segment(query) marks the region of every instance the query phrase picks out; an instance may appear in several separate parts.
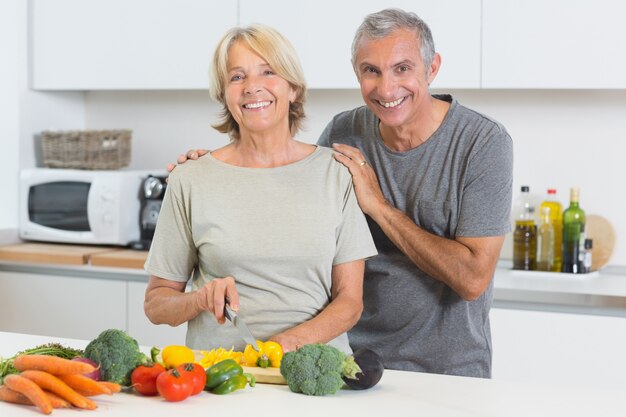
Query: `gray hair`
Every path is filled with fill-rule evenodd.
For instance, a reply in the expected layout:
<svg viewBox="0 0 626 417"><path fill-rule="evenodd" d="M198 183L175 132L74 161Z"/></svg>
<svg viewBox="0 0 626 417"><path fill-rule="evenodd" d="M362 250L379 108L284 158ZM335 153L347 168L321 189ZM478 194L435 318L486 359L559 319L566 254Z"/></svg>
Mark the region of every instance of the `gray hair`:
<svg viewBox="0 0 626 417"><path fill-rule="evenodd" d="M395 8L389 8L367 15L357 30L354 37L351 51L352 55L351 60L354 69L358 76L356 65L356 57L359 43L364 38L375 40L383 38L390 35L393 31L404 29L415 31L416 35L420 41L420 51L421 57L426 69L427 76L435 54L435 48L431 31L427 24L419 17L414 13Z"/></svg>

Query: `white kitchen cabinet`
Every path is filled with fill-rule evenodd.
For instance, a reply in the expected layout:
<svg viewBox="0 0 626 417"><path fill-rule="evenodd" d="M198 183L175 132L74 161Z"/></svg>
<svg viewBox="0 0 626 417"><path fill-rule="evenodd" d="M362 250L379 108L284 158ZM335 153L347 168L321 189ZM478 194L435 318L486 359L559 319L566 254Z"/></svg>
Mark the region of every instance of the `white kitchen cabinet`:
<svg viewBox="0 0 626 417"><path fill-rule="evenodd" d="M98 336L101 331L110 328L126 329L126 281L121 281L79 277L70 277L33 273L0 272L0 293L2 297L0 304L0 331L5 331L90 340Z"/></svg>
<svg viewBox="0 0 626 417"><path fill-rule="evenodd" d="M433 33L436 49L442 56L442 67L433 85L434 88L480 88L480 74L481 0L450 0L438 2L419 0L389 1L383 4L379 1L371 0L351 1L347 2L328 0L294 3L288 0L269 0L261 2L250 0L240 0L240 24L245 25L255 22L267 24L279 30L294 44L302 63L309 88L358 88L358 83L351 65L351 43L356 30L366 15L384 8L397 7L415 12L428 23Z"/></svg>
<svg viewBox="0 0 626 417"><path fill-rule="evenodd" d="M623 21L626 10L626 3L612 0L555 0L551 1L533 0L483 0L483 11L482 88L591 89L626 88L626 55L623 49L623 42L626 37L626 26Z"/></svg>
<svg viewBox="0 0 626 417"><path fill-rule="evenodd" d="M220 2L200 0L32 0L30 22L32 45L32 88L40 90L190 89L207 89L209 65L215 45L226 30L237 24L237 1Z"/></svg>
<svg viewBox="0 0 626 417"><path fill-rule="evenodd" d="M168 345L185 345L185 339L187 327L184 323L177 327L172 327L168 325L156 325L150 322L145 315L143 308L144 297L147 283L143 282L128 282L128 333L135 337L140 345L149 346L156 346L162 348Z"/></svg>
<svg viewBox="0 0 626 417"><path fill-rule="evenodd" d="M626 317L616 317L493 308L490 315L493 349L493 360L492 373L493 379L525 382L554 383L562 385L590 385L606 387L626 387Z"/></svg>

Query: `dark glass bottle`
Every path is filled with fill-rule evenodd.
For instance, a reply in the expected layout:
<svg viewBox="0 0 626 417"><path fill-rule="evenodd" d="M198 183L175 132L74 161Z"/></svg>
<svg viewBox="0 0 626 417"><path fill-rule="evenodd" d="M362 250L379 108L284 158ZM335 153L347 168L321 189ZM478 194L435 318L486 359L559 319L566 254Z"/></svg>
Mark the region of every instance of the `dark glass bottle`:
<svg viewBox="0 0 626 417"><path fill-rule="evenodd" d="M579 188L572 188L570 192L570 205L563 213L562 258L562 272L573 273L579 273L583 272L583 268L586 218L585 213L579 206Z"/></svg>

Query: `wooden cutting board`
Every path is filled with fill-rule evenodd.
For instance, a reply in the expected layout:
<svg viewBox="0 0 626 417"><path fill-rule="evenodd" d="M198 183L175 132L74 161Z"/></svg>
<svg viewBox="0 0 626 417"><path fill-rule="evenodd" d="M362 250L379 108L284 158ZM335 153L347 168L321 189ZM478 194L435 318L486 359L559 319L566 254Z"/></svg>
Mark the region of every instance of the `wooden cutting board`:
<svg viewBox="0 0 626 417"><path fill-rule="evenodd" d="M255 377L255 382L260 383L286 385L287 383L281 373L279 368L268 368L252 367L242 366L244 372L251 374ZM193 350L195 357L196 361L200 361L204 356L200 350Z"/></svg>
<svg viewBox="0 0 626 417"><path fill-rule="evenodd" d="M148 253L147 251L141 251L129 249L123 249L114 251L92 254L90 257L90 262L92 266L100 266L113 267L128 268L143 269Z"/></svg>
<svg viewBox="0 0 626 417"><path fill-rule="evenodd" d="M586 237L592 239L593 243L592 252L592 272L600 269L608 264L611 258L615 246L616 236L614 228L607 218L597 215L591 214L586 216Z"/></svg>
<svg viewBox="0 0 626 417"><path fill-rule="evenodd" d="M76 265L84 265L88 263L90 257L96 254L109 252L115 250L110 247L57 244L35 243L24 243L14 245L0 246L0 260L40 263Z"/></svg>

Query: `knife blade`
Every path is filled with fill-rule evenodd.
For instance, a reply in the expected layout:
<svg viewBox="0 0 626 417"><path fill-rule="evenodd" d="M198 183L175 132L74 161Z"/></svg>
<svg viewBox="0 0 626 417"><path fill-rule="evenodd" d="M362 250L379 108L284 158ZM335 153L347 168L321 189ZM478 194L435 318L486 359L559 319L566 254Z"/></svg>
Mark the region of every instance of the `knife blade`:
<svg viewBox="0 0 626 417"><path fill-rule="evenodd" d="M251 345L257 351L259 350L255 338L245 323L231 307L226 302L224 309L224 314L227 319L232 322L235 327L238 331L240 336L246 343Z"/></svg>

